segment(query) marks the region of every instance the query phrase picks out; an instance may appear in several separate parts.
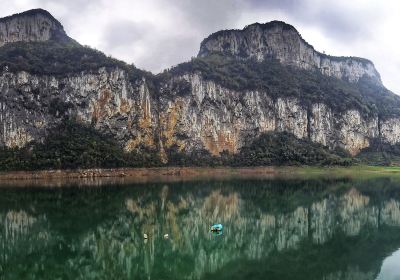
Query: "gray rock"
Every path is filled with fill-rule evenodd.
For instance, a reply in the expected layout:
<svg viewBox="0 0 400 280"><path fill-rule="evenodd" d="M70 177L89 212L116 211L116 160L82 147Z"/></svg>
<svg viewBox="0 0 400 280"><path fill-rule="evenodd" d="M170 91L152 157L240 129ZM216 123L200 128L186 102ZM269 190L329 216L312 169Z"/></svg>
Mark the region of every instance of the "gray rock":
<svg viewBox="0 0 400 280"><path fill-rule="evenodd" d="M159 150L162 160L167 161L165 150L175 145L183 152L205 149L215 156L224 151L235 153L262 133L273 131L293 133L298 138L307 139L331 148L341 147L355 155L362 149L370 145L371 139L378 138L391 144L400 143L400 117L393 117L382 120L377 116L365 117L358 111L353 109L342 112L336 112L321 100L307 107L297 98L281 96L273 98L266 92L255 90L236 91L204 78L201 72L172 75L157 88L151 90L145 77L132 81L125 70L117 66L72 74L58 75L36 75L22 71L12 72L4 71L0 76L0 146L13 147L22 147L31 141L42 141L48 130L60 123L64 117L73 118L84 124L92 125L99 131L116 139L127 152L143 146ZM264 25L256 24L248 26L244 30L224 31L212 35L202 43L199 55L204 57L214 51L227 52L243 59L254 58L260 61L272 55L283 63L306 69L318 68L325 74L355 82L365 75L380 82L379 75L370 61L356 58L335 58L318 53L304 41L293 27L279 22L273 22ZM40 10L35 12L31 11L0 20L0 46L14 41L44 41L52 39L55 34L66 36L61 25L47 12Z"/></svg>
<svg viewBox="0 0 400 280"><path fill-rule="evenodd" d="M19 42L41 42L53 39L62 40L70 40L66 34L61 24L52 16L47 11L39 9L31 10L25 12L0 19L0 47L8 43Z"/></svg>
<svg viewBox="0 0 400 280"><path fill-rule="evenodd" d="M282 64L295 66L306 70L317 69L326 75L335 77L353 82L359 81L364 75L381 84L380 76L371 61L365 59L352 57L339 57L329 56L318 52L309 44L305 41L294 27L285 23L277 21L273 21L265 24L256 23L248 26L241 30L230 30L220 31L211 35L202 42L199 53L200 58L214 52L225 53L244 59L254 59L258 61L262 61L267 58L274 58L279 60Z"/></svg>

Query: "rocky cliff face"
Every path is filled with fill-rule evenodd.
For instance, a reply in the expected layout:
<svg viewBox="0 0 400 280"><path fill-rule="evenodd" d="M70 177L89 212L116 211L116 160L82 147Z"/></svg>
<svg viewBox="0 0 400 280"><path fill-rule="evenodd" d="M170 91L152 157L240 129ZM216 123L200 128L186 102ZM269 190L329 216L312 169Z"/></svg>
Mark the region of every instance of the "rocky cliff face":
<svg viewBox="0 0 400 280"><path fill-rule="evenodd" d="M65 115L71 116L88 125L92 124L100 131L115 138L125 145L126 150L130 150L141 144L155 146L154 138L156 134L157 120L154 110L155 103L150 94L144 79L135 84L128 82L125 71L117 68L110 70L102 68L97 71L91 72L83 72L77 75L69 75L65 77L45 76L32 75L26 72L12 73L7 72L0 76L0 82L2 89L2 94L0 98L0 121L2 125L0 129L2 138L0 141L1 145L9 147L22 147L32 140L41 140L46 134L46 130L58 124Z"/></svg>
<svg viewBox="0 0 400 280"><path fill-rule="evenodd" d="M244 59L254 59L258 61L262 61L267 58L276 58L283 64L290 65L309 70L316 69L320 70L323 74L354 82L365 76L374 80L380 83L380 76L372 62L365 59L350 57L334 57L319 53L310 45L304 40L294 27L285 23L277 21L273 21L266 24L253 24L248 26L242 30L232 30L220 31L213 34L203 41L200 48L199 56L206 56L213 52L226 53Z"/></svg>
<svg viewBox="0 0 400 280"><path fill-rule="evenodd" d="M69 40L61 24L45 10L37 9L35 10L31 10L23 13L0 19L0 47L8 43L19 42L30 42L47 41L53 39Z"/></svg>
<svg viewBox="0 0 400 280"><path fill-rule="evenodd" d="M191 151L204 148L216 155L225 150L234 153L261 133L272 131L285 131L293 133L296 137L308 139L332 148L339 146L355 154L361 149L369 145L369 140L380 135L388 142L395 143L400 135L400 130L396 130L398 123L398 119L382 122L379 129L377 116L365 120L358 111L351 110L343 114L336 113L323 103L313 104L311 110L301 105L300 100L296 98L279 98L275 100L265 92L255 91L239 92L225 88L211 81L205 81L200 74L189 74L176 78L168 85L161 90L161 97L157 98L149 92L145 78L132 85L127 79L127 74L121 69L107 69L103 68L91 73L85 72L65 77L31 75L25 72L13 73L4 73L0 77L2 92L0 99L1 145L9 147L22 147L32 140L41 140L46 134L46 129L53 127L59 123L65 115L71 116L88 125L93 124L98 130L117 139L128 152L141 145L162 150L177 145L181 151ZM173 83L186 82L191 88L183 95L177 95L172 89ZM170 95L162 93L173 91Z"/></svg>
<svg viewBox="0 0 400 280"><path fill-rule="evenodd" d="M376 138L380 133L378 123L378 117L363 118L357 110L350 110L343 113L334 112L322 102L313 104L310 110L300 102L299 98L282 97L275 100L268 93L260 91L249 91L239 92L225 88L211 81L205 81L199 73L176 78L186 81L191 87L190 93L185 96L167 97L161 100L160 106L163 118L160 119L161 130L169 140L165 145L169 146L174 143L179 143L179 147L190 149L203 146L212 153L217 155L224 150L234 153L261 133L271 131L290 132L299 138L310 139L315 142L334 148L339 146L344 148L354 155L363 148L369 146L369 139ZM386 141L397 142L390 137L397 134L389 133L385 131L381 134ZM398 122L391 120L382 123L384 129ZM177 140L176 135L186 135L185 140ZM168 120L166 123L168 127L162 127L164 118Z"/></svg>
<svg viewBox="0 0 400 280"><path fill-rule="evenodd" d="M400 117L382 118L376 114L366 116L356 109L349 109L342 112L335 111L322 99L311 104L304 104L300 97L276 96L265 90L234 90L223 86L199 71L187 71L182 74L172 74L152 88L144 76L129 80L127 70L116 65L62 75L44 75L18 71L10 72L4 69L0 76L0 146L11 147L22 147L31 141L42 141L48 130L61 122L65 117L76 119L85 124L92 125L101 132L118 140L127 152L143 146L159 150L162 160L167 161L165 150L174 146L184 153L206 148L212 155L218 155L223 151L235 153L263 132L289 132L301 139L307 139L331 148L342 147L354 155L369 145L374 138L392 144L400 142ZM328 57L317 52L303 40L293 27L280 23L273 22L265 25L256 24L249 26L242 31L225 31L214 34L202 43L199 56L205 56L214 51L228 52L242 58L254 58L262 60L270 56L278 58L282 64L294 65L306 69L318 68L326 74L351 81L356 81L365 75L379 82L379 76L371 62L358 59ZM0 20L0 44L16 41L50 40L54 34L64 34L61 25L46 14L28 12Z"/></svg>

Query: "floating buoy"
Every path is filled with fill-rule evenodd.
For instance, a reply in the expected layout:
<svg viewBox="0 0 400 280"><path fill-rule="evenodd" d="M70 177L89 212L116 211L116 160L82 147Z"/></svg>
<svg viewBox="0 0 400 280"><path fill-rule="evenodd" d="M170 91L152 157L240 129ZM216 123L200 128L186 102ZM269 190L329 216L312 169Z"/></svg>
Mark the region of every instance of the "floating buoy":
<svg viewBox="0 0 400 280"><path fill-rule="evenodd" d="M223 230L223 225L221 224L214 224L215 225L212 225L210 230L212 231L210 232L219 232Z"/></svg>
<svg viewBox="0 0 400 280"><path fill-rule="evenodd" d="M168 239L169 238L169 234L164 234L163 238L164 236L164 239Z"/></svg>
<svg viewBox="0 0 400 280"><path fill-rule="evenodd" d="M143 239L148 239L148 236L145 232L143 236L145 238Z"/></svg>

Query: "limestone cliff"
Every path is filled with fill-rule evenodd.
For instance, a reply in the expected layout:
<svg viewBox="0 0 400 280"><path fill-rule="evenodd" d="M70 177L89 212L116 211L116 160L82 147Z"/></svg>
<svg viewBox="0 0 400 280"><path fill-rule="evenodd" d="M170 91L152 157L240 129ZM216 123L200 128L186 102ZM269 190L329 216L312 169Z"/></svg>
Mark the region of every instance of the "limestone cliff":
<svg viewBox="0 0 400 280"><path fill-rule="evenodd" d="M60 22L57 21L51 14L44 10L40 9L35 9L0 19L0 47L8 43L19 42L30 42L47 41L52 39L61 40L70 40L66 34Z"/></svg>
<svg viewBox="0 0 400 280"><path fill-rule="evenodd" d="M332 76L326 83L333 83L339 78L342 84L335 96L335 103L329 101L323 93L315 93L310 100L301 94L289 94L280 90L274 93L270 86L255 88L233 88L222 82L229 78L226 73L220 74L217 79L200 69L172 70L156 76L138 71L132 76L133 68L123 63L105 57L103 63L81 69L54 73L36 71L37 73L27 72L23 65L10 72L5 66L0 76L0 147L23 147L31 141L43 141L49 130L66 118L72 118L87 125L91 125L104 134L117 140L126 151L132 151L140 147L147 147L158 150L163 161L167 161L165 150L174 147L184 153L204 149L217 156L224 151L236 153L244 146L250 144L254 138L265 132L289 132L301 139L307 139L331 148L341 147L354 155L377 139L390 144L400 143L400 114L383 115L377 106L398 106L400 99L376 83L380 78L372 63L363 59L330 57L317 52L305 42L293 27L279 22L273 22L264 25L258 24L250 25L242 31L223 31L212 35L202 43L199 56L207 56L213 52L227 52L242 59L253 58L268 64L271 56L278 59L282 65L293 65L307 70L320 69L322 73ZM12 46L11 42L20 41L30 42L57 39L60 34L68 39L60 24L46 12L30 11L0 20L0 47L0 55L3 48ZM370 96L363 96L364 92L355 82L366 77L373 80L377 90L383 90L382 98L387 98L379 104L380 94L371 92L377 102L372 104ZM353 92L345 92L348 83L360 92L353 99L362 103L354 105L336 103ZM88 57L84 53L77 60L77 66ZM300 84L295 86L295 91L307 86ZM315 87L308 87L305 92L309 93ZM1 65L8 66L8 61Z"/></svg>
<svg viewBox="0 0 400 280"><path fill-rule="evenodd" d="M131 150L140 144L155 146L154 139L157 124L154 111L155 103L152 99L144 79L132 84L128 81L126 72L117 68L110 70L102 68L97 71L91 72L83 72L77 75L68 75L64 77L32 75L26 72L12 73L7 72L0 76L0 83L2 87L2 94L0 98L0 120L2 124L0 130L1 134L0 145L10 147L22 147L32 140L41 140L46 134L46 130L58 124L66 115L71 116L88 125L92 124L100 131L115 138L125 145L126 150Z"/></svg>
<svg viewBox="0 0 400 280"><path fill-rule="evenodd" d="M310 45L305 41L294 27L285 23L277 21L274 21L264 24L255 23L247 26L242 30L228 30L220 31L211 35L202 42L200 49L199 56L206 56L213 52L226 53L244 59L254 59L261 62L267 58L274 58L279 60L282 64L291 65L307 70L318 69L324 74L353 82L359 81L364 75L380 83L380 76L371 61L365 59L353 57L339 57L329 56L318 52Z"/></svg>
<svg viewBox="0 0 400 280"><path fill-rule="evenodd" d="M91 73L86 72L60 78L53 76L37 76L24 72L14 73L5 73L0 76L2 95L0 99L1 145L9 147L22 147L30 141L43 139L46 129L53 127L62 120L65 115L73 116L85 124L92 124L103 133L111 135L121 142L128 152L141 145L158 148L158 131L161 132L162 148L168 148L177 144L183 152L204 148L216 155L225 150L234 153L261 133L271 131L289 131L299 138L309 138L313 141L332 148L340 146L355 154L369 144L369 139L379 136L378 117L364 119L358 111L350 110L343 114L334 112L322 102L314 104L309 112L297 98L279 98L275 100L265 92L255 91L239 92L224 88L213 82L204 80L199 74L187 75L176 77L174 82L185 81L190 85L190 90L183 96L162 94L158 99L150 92L144 79L131 85L122 69L108 70L103 68ZM389 142L396 142L397 133L387 131L397 121L390 120L381 124L381 136ZM161 93L168 89L164 88Z"/></svg>
<svg viewBox="0 0 400 280"><path fill-rule="evenodd" d="M249 91L239 92L225 88L211 81L205 81L199 73L176 78L184 80L190 84L191 88L190 93L185 96L166 97L161 100L161 116L160 125L166 139L166 146L177 143L183 148L204 147L212 153L217 155L224 150L234 153L261 133L272 131L285 131L293 133L297 138L309 138L313 141L332 148L339 146L344 148L354 155L361 149L369 145L369 140L379 136L378 117L363 118L358 111L350 110L344 113L334 112L322 102L313 104L310 109L302 105L298 98L286 97L280 97L274 100L268 93L260 91ZM394 135L385 131L382 135L386 141L397 142L388 135ZM183 140L177 140L177 134L188 136ZM382 123L384 128L391 125L391 121ZM163 127L164 122L167 127Z"/></svg>

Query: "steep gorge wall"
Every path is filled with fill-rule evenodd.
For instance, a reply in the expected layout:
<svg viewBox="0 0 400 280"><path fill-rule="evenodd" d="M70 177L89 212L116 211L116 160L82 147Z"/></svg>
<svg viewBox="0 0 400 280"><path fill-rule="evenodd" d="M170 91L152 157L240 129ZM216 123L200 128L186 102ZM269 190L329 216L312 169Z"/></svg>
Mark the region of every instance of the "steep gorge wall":
<svg viewBox="0 0 400 280"><path fill-rule="evenodd" d="M165 161L165 150L175 146L184 153L205 148L214 156L225 150L233 154L262 133L272 131L289 132L302 139L308 139L331 148L342 147L354 155L370 144L371 139L379 138L391 144L400 143L400 118L380 119L376 116L365 118L358 110L334 111L322 101L306 106L298 98L283 96L274 98L264 91L237 91L226 88L212 81L204 79L201 73L190 73L179 76L173 75L158 88L150 90L145 77L132 82L125 70L115 67L58 76L34 75L23 71L12 73L5 69L0 75L0 146L11 147L22 147L31 141L42 141L46 136L48 130L61 122L64 117L73 118L85 124L90 124L105 135L115 138L128 152L144 146L158 150ZM380 83L379 74L369 60L355 58L338 58L319 53L303 39L294 27L281 22L272 22L264 24L252 24L241 30L220 31L205 39L201 45L199 56L206 56L213 52L221 52L232 55L240 59L254 59L261 61L267 58L275 58L285 65L290 65L309 70L316 69L327 75L354 82L365 76ZM59 22L46 11L38 9L0 19L0 47L11 42L33 42L53 40L64 42L69 39Z"/></svg>
<svg viewBox="0 0 400 280"><path fill-rule="evenodd" d="M237 91L226 88L212 81L204 79L201 73L190 73L179 76L173 75L158 88L150 90L145 77L132 82L125 70L115 67L58 76L34 75L23 71L12 73L4 69L0 76L0 146L13 147L22 147L31 141L42 141L46 136L48 130L61 122L65 116L93 126L102 133L115 139L129 152L141 146L159 150L162 159L166 161L165 150L176 146L182 152L204 149L217 156L224 150L235 153L262 133L272 131L289 132L302 139L308 139L331 148L342 147L354 155L370 144L371 139L379 138L391 144L400 143L400 117L382 120L375 116L365 118L357 109L338 113L321 101L305 107L299 98L283 96L274 98L264 91ZM272 22L265 24L253 24L242 30L220 31L205 39L201 45L199 56L206 56L213 52L222 52L244 59L254 58L259 61L272 57L278 59L282 64L295 66L304 69L319 69L323 74L354 82L366 76L380 83L379 74L370 61L364 59L331 57L320 53L302 39L299 33L291 26L281 22ZM0 47L11 42L32 42L54 40L61 42L69 39L59 22L46 11L38 9L0 19Z"/></svg>
<svg viewBox="0 0 400 280"><path fill-rule="evenodd" d="M243 146L250 143L254 138L264 132L274 131L283 132L289 132L302 139L307 139L331 148L342 147L354 155L364 148L369 146L370 140L381 136L383 140L392 144L398 142L400 123L398 119L380 120L375 116L364 118L358 110L350 110L343 112L335 112L323 103L315 103L309 108L301 104L299 99L292 97L281 97L274 99L265 92L259 91L247 91L239 92L225 88L211 81L204 80L200 74L188 74L174 79L187 81L191 88L191 92L186 95L172 97L161 94L160 109L163 119L167 119L166 127L160 122L162 134L168 139L166 145L177 142L182 149L203 146L212 153L217 155L225 149L234 154ZM187 135L182 141L178 139L177 135ZM174 129L170 131L172 122Z"/></svg>
<svg viewBox="0 0 400 280"><path fill-rule="evenodd" d="M257 91L249 91L239 92L225 88L211 81L204 80L200 74L189 74L172 78L160 91L159 95L150 92L144 77L131 84L124 70L102 68L97 71L85 72L64 77L31 75L25 72L12 73L4 72L0 77L0 145L10 147L22 147L32 140L43 140L48 129L60 123L64 115L74 118L85 124L90 124L103 133L118 140L128 152L142 146L159 149L164 158L164 150L176 145L181 151L186 152L204 148L216 156L224 150L235 153L262 133L272 131L289 132L302 139L308 139L331 148L342 147L355 156L362 148L368 147L371 139L380 137L391 145L400 141L400 119L379 120L378 117L363 118L359 111L334 112L324 103L315 103L309 108L302 105L299 99L290 97L281 97L274 99L265 92ZM175 83L186 83L189 88L183 92L176 92Z"/></svg>
<svg viewBox="0 0 400 280"><path fill-rule="evenodd" d="M90 124L103 133L115 138L123 144L126 150L130 150L141 144L153 146L157 127L157 119L154 112L156 103L152 98L148 89L145 79L139 80L135 84L130 83L125 72L118 68L111 70L102 68L97 71L89 72L83 72L79 74L62 77L32 75L26 72L10 73L4 73L0 77L0 87L1 91L0 102L0 130L1 136L0 145L10 147L22 147L32 140L41 140L46 135L46 130L60 123L64 116L74 118L85 124Z"/></svg>

